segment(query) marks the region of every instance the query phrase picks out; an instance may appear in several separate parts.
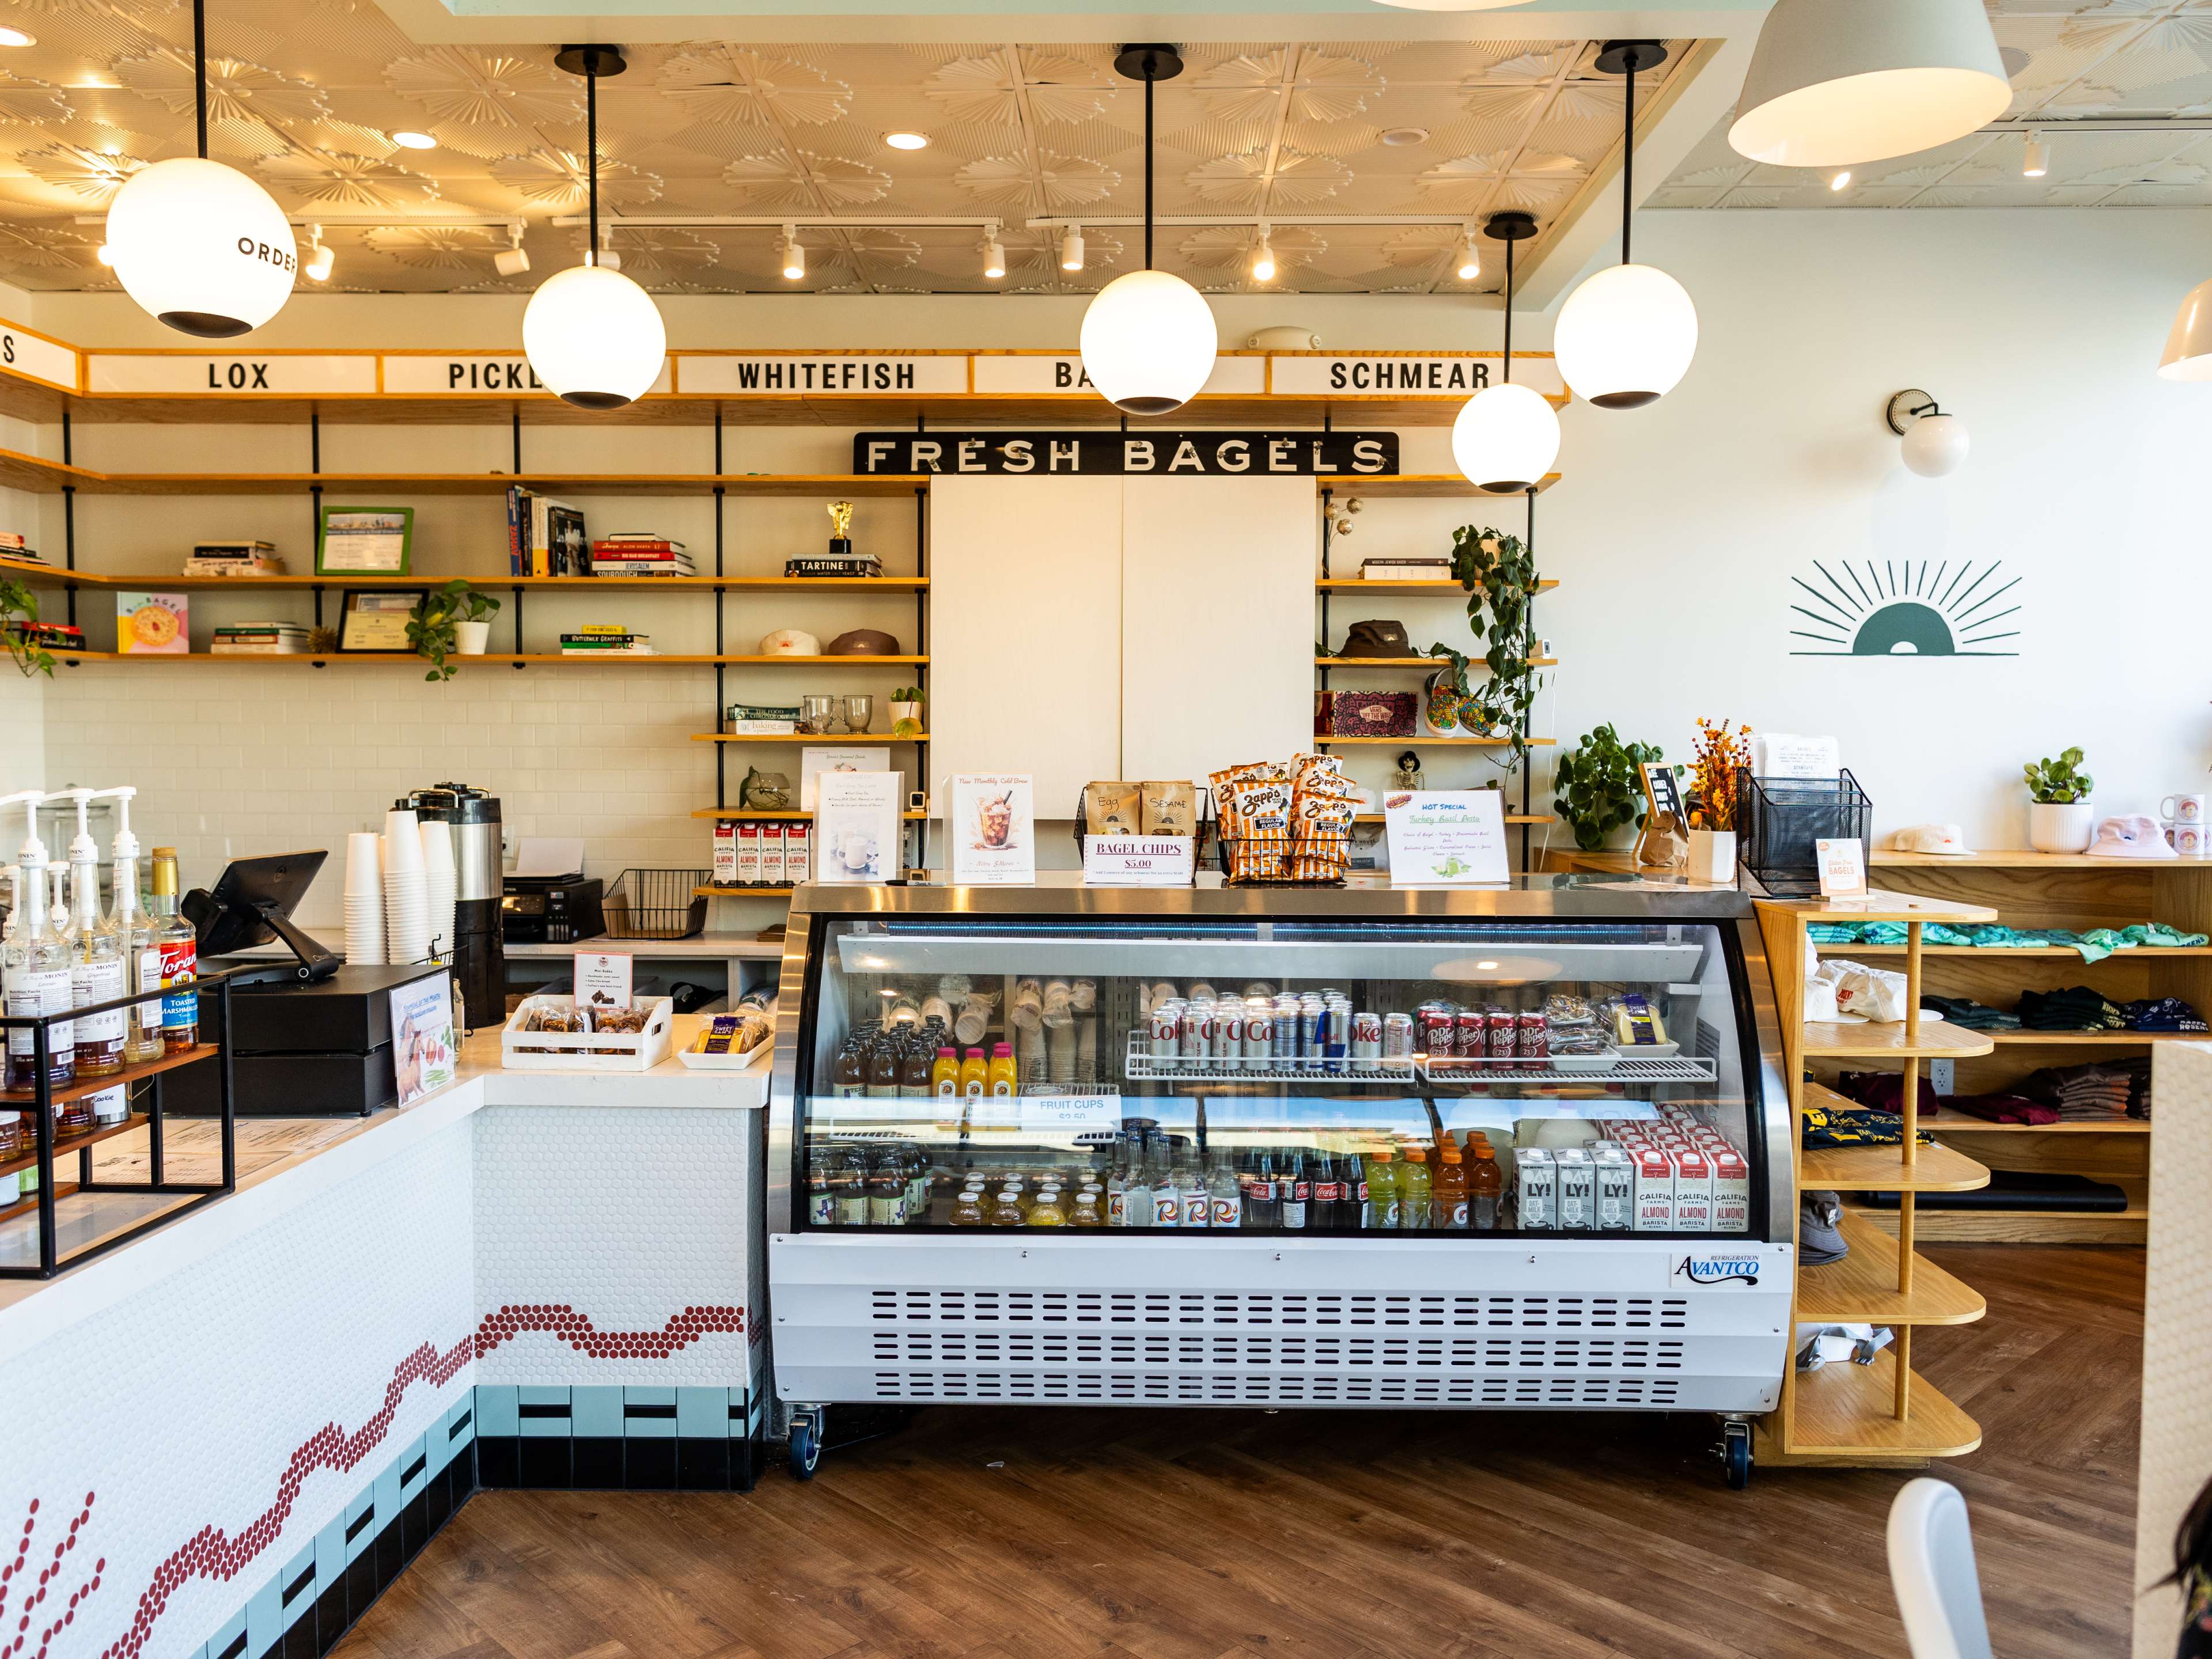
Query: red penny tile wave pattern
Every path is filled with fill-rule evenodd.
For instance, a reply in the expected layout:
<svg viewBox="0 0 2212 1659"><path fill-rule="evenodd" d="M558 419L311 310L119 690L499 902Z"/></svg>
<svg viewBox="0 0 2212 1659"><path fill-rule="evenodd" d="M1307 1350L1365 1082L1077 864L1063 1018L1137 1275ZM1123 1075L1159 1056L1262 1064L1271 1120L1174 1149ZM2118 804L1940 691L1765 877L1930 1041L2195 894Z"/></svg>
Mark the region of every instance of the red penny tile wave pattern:
<svg viewBox="0 0 2212 1659"><path fill-rule="evenodd" d="M441 1387L470 1362L526 1334L547 1333L590 1358L663 1359L709 1334L744 1331L744 1310L733 1305L687 1306L656 1331L605 1332L568 1304L508 1304L483 1317L474 1334L442 1352L428 1342L412 1352L395 1368L379 1410L350 1435L328 1423L291 1455L272 1504L234 1537L210 1524L164 1559L139 1599L130 1629L101 1653L101 1659L137 1659L173 1593L193 1578L233 1579L271 1545L281 1533L307 1476L322 1468L349 1472L384 1440L408 1387L421 1380ZM36 1652L24 1656L33 1607L44 1601L88 1515L94 1495L87 1493L85 1511L76 1519L22 1608L13 1639L0 1623L0 1659L45 1659L52 1638L74 1620L79 1601L99 1586L103 1559L52 1625L44 1630ZM14 1562L0 1571L0 1613L5 1613L8 1585L27 1565L37 1504L34 1499Z"/></svg>

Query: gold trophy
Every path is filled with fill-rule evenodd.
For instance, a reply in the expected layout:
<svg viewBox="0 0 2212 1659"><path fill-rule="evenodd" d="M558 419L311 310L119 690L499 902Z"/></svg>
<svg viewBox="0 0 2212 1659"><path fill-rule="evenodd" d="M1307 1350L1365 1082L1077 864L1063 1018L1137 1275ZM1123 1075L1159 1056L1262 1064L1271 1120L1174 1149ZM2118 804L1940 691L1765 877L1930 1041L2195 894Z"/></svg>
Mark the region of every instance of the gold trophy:
<svg viewBox="0 0 2212 1659"><path fill-rule="evenodd" d="M854 556L850 530L854 505L848 501L837 501L828 504L826 509L832 523L833 533L830 542L830 556L848 558Z"/></svg>

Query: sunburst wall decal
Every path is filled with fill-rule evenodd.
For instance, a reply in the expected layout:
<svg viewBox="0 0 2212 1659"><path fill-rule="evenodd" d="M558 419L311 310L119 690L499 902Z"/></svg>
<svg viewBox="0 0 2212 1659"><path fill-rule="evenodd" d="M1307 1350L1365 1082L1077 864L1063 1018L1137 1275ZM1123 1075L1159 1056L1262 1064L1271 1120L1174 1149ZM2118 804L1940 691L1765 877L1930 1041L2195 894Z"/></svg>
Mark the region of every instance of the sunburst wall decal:
<svg viewBox="0 0 2212 1659"><path fill-rule="evenodd" d="M2002 561L1941 562L1869 559L1860 562L1836 561L1834 569L1814 559L1815 580L1790 579L1809 603L1792 603L1791 637L1802 641L1790 654L1809 656L1883 656L2006 657L2020 655L2020 577L2002 578Z"/></svg>

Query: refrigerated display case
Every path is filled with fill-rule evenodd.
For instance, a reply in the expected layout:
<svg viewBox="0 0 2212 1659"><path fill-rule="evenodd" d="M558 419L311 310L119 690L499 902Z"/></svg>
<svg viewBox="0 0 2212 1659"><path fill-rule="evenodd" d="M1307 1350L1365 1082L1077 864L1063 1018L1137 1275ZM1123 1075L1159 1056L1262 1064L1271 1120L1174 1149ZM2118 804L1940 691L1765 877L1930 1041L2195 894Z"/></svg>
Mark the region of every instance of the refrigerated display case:
<svg viewBox="0 0 2212 1659"><path fill-rule="evenodd" d="M794 899L787 941L769 1129L772 1336L778 1395L796 1412L795 1451L835 1402L988 1402L1702 1410L1740 1416L1773 1409L1787 1360L1796 1203L1769 974L1747 900L1732 892L1571 875L1526 878L1498 890L1105 890L1050 881L1024 888L803 888Z"/></svg>

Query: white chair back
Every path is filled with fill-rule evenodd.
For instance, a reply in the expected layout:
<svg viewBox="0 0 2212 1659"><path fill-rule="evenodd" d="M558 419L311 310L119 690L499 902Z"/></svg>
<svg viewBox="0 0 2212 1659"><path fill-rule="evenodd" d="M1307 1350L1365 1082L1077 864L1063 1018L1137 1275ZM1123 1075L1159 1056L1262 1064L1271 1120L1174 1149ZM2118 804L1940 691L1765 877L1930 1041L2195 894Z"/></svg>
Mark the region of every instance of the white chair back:
<svg viewBox="0 0 2212 1659"><path fill-rule="evenodd" d="M1923 1477L1911 1480L1899 1492L1890 1511L1887 1534L1889 1567L1912 1659L1993 1659L1965 1502L1956 1488L1942 1480Z"/></svg>

